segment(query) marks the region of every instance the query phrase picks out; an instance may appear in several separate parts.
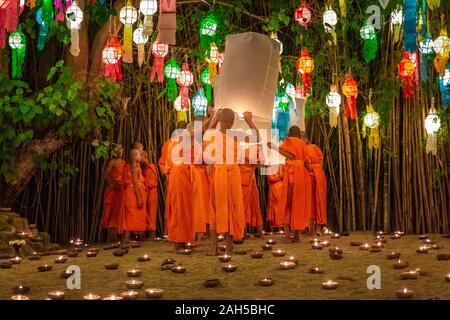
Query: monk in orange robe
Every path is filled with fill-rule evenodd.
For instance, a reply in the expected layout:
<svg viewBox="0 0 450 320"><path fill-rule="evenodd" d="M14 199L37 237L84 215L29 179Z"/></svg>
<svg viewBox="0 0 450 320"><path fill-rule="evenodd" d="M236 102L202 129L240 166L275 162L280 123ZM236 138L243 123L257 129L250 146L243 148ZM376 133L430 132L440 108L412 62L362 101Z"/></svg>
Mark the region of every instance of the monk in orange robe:
<svg viewBox="0 0 450 320"><path fill-rule="evenodd" d="M159 168L162 174L163 173L167 178L165 166L167 159L167 154L168 146L172 140L170 137L163 145L161 151L161 155L159 160L158 163ZM184 121L179 121L176 126L176 129L181 130L181 129L185 129L187 127L187 123Z"/></svg>
<svg viewBox="0 0 450 320"><path fill-rule="evenodd" d="M240 162L238 149L238 145L236 137L230 134L229 130L233 126L235 114L231 109L226 108L219 111L216 111L210 124L210 129L215 129L218 123L220 123L220 130L215 130L207 131L205 135L206 148L205 149L206 160L212 166L209 167L211 187L211 200L215 214L210 222L210 234L212 246L211 255L217 255L217 233L222 233L226 235L226 253L231 255L232 249L232 243L233 239L243 239L245 228L245 218L240 169L238 163ZM251 129L257 130L252 121L251 113L245 112L244 118Z"/></svg>
<svg viewBox="0 0 450 320"><path fill-rule="evenodd" d="M178 252L186 247L186 243L192 243L195 239L195 233L202 221L196 217L205 215L203 200L201 179L197 171L195 170L194 159L197 155L192 152L196 148L192 148L194 141L192 132L186 129L183 134L178 140L174 140L168 145L165 169L168 174L168 181L166 203L166 212L168 240L174 243L175 251ZM205 227L203 218L203 229Z"/></svg>
<svg viewBox="0 0 450 320"><path fill-rule="evenodd" d="M141 159L142 161L141 152L137 149L132 149L130 152L130 163L126 164L124 172L124 184L123 188L124 196L124 203L122 207L122 212L121 216L122 220L121 229L119 232L125 232L125 240L129 240L131 231L132 232L143 234L145 232L146 224L146 199L147 199L145 182L140 165Z"/></svg>
<svg viewBox="0 0 450 320"><path fill-rule="evenodd" d="M256 181L255 172L255 167L250 164L244 164L240 165L239 164L241 176L242 191L244 204L244 208L246 223L247 228L256 228L256 236L261 237L262 235L262 228L263 224L260 206L259 193Z"/></svg>
<svg viewBox="0 0 450 320"><path fill-rule="evenodd" d="M146 210L147 213L146 218L146 231L149 231L149 237L153 239L156 235L157 208L158 204L158 192L157 188L158 184L158 179L156 165L152 163L148 160L148 156L146 152L144 152L143 167L143 175L145 179L146 191L147 191Z"/></svg>
<svg viewBox="0 0 450 320"><path fill-rule="evenodd" d="M317 233L316 226L319 225L319 230L326 225L327 221L326 206L327 208L326 195L326 177L323 168L323 154L318 146L310 143L308 138L305 132L303 132L303 138L307 144L308 154L311 160L311 169L310 174L312 191L310 232Z"/></svg>
<svg viewBox="0 0 450 320"><path fill-rule="evenodd" d="M267 212L267 216L266 220L271 229L284 227L283 226L284 211L280 209L280 197L283 184L281 175L280 168L276 172L275 167L269 167L269 174L267 177L269 183L268 200Z"/></svg>
<svg viewBox="0 0 450 320"><path fill-rule="evenodd" d="M288 137L279 147L277 151L286 158L286 163L283 167L283 185L280 197L280 207L285 209L283 221L285 238L283 242L292 242L290 235L291 230L295 231L294 242L300 241L300 231L309 226L311 211L311 181L309 175L310 163L310 159L305 141L301 139L301 132L298 126L294 126L289 129ZM269 147L273 148L272 143L269 143Z"/></svg>
<svg viewBox="0 0 450 320"><path fill-rule="evenodd" d="M106 182L106 185L104 193L103 210L103 215L101 223L102 228L106 228L108 231L108 242L113 242L117 240L118 221L122 202L122 190L121 190L123 182L122 178L125 165L125 161L123 158L123 148L119 145L116 150L113 150L115 157L108 162L105 169L104 178Z"/></svg>

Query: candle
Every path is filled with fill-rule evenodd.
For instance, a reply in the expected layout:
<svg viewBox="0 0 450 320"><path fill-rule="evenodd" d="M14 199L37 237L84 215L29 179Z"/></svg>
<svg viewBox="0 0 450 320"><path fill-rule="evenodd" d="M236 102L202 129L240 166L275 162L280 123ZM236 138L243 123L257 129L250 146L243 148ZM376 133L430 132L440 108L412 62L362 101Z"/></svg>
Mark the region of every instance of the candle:
<svg viewBox="0 0 450 320"><path fill-rule="evenodd" d="M417 268L413 270L419 275L417 276L419 276L427 274L428 273L424 270L420 268Z"/></svg>
<svg viewBox="0 0 450 320"><path fill-rule="evenodd" d="M108 296L103 299L104 300L123 300L123 298L119 296L117 296L113 294L113 295Z"/></svg>
<svg viewBox="0 0 450 320"><path fill-rule="evenodd" d="M382 231L377 231L376 235L377 233L377 236L383 236L385 233Z"/></svg>
<svg viewBox="0 0 450 320"><path fill-rule="evenodd" d="M221 235L218 236L218 241L221 242L225 240L225 236L221 234Z"/></svg>
<svg viewBox="0 0 450 320"><path fill-rule="evenodd" d="M272 248L273 247L269 244L265 244L262 248L264 250L271 250Z"/></svg>
<svg viewBox="0 0 450 320"><path fill-rule="evenodd" d="M139 277L142 273L142 271L140 270L134 269L129 270L127 271L127 275L130 277Z"/></svg>
<svg viewBox="0 0 450 320"><path fill-rule="evenodd" d="M408 299L412 298L413 294L413 290L407 289L408 288L403 288L403 289L395 291L398 298L403 299Z"/></svg>
<svg viewBox="0 0 450 320"><path fill-rule="evenodd" d="M401 235L397 233L395 233L395 234L391 236L391 239L397 240L401 238Z"/></svg>
<svg viewBox="0 0 450 320"><path fill-rule="evenodd" d="M175 262L176 262L174 258L168 258L164 260L161 264L161 266L169 264L175 264Z"/></svg>
<svg viewBox="0 0 450 320"><path fill-rule="evenodd" d="M404 234L404 232L399 230L397 231L395 231L394 234L399 234L397 235L403 236Z"/></svg>
<svg viewBox="0 0 450 320"><path fill-rule="evenodd" d="M78 251L70 250L72 251L68 251L67 256L70 257L78 257L79 252Z"/></svg>
<svg viewBox="0 0 450 320"><path fill-rule="evenodd" d="M279 263L281 264L279 265L281 270L285 270L294 269L296 265L296 263L289 261L284 261Z"/></svg>
<svg viewBox="0 0 450 320"><path fill-rule="evenodd" d="M327 281L323 283L322 284L323 289L329 290L333 290L337 288L338 286L338 282L330 280Z"/></svg>
<svg viewBox="0 0 450 320"><path fill-rule="evenodd" d="M21 239L25 239L29 238L29 234L25 232L21 232L17 233L18 238Z"/></svg>
<svg viewBox="0 0 450 320"><path fill-rule="evenodd" d="M258 259L263 257L263 253L258 251L257 251L255 252L254 252L250 254L251 258L255 258Z"/></svg>
<svg viewBox="0 0 450 320"><path fill-rule="evenodd" d="M152 239L154 240L152 241L159 242L163 240L164 239L160 237L156 237Z"/></svg>
<svg viewBox="0 0 450 320"><path fill-rule="evenodd" d="M272 255L276 257L281 257L285 256L285 251L280 249L276 249L278 250L272 251Z"/></svg>
<svg viewBox="0 0 450 320"><path fill-rule="evenodd" d="M156 299L161 298L164 294L164 290L162 289L156 288L153 288L145 290L145 295L146 293L147 298L152 299Z"/></svg>
<svg viewBox="0 0 450 320"><path fill-rule="evenodd" d="M230 263L230 264L223 265L222 268L224 271L228 272L232 272L236 271L237 267L236 265Z"/></svg>
<svg viewBox="0 0 450 320"><path fill-rule="evenodd" d="M359 246L360 251L361 250L365 250L366 251L370 249L371 247L372 246L367 243L363 243L365 244Z"/></svg>
<svg viewBox="0 0 450 320"><path fill-rule="evenodd" d="M219 245L218 247L219 251L223 252L226 251L226 247L227 249L226 245Z"/></svg>
<svg viewBox="0 0 450 320"><path fill-rule="evenodd" d="M288 259L288 261L295 263L297 266L298 262L298 259L294 256L290 256Z"/></svg>
<svg viewBox="0 0 450 320"><path fill-rule="evenodd" d="M401 273L400 278L402 280L416 280L418 277L418 273L415 271L408 271L410 272L405 272Z"/></svg>
<svg viewBox="0 0 450 320"><path fill-rule="evenodd" d="M52 266L48 264L43 264L45 265L38 266L37 268L40 272L44 272L52 270Z"/></svg>
<svg viewBox="0 0 450 320"><path fill-rule="evenodd" d="M92 293L90 293L84 296L83 297L84 300L100 300L100 296Z"/></svg>
<svg viewBox="0 0 450 320"><path fill-rule="evenodd" d="M450 273L445 276L445 280L448 282L450 282Z"/></svg>
<svg viewBox="0 0 450 320"><path fill-rule="evenodd" d="M333 247L328 249L329 253L333 253L335 252L339 254L342 254L343 252L343 250L338 247Z"/></svg>
<svg viewBox="0 0 450 320"><path fill-rule="evenodd" d="M399 260L394 263L393 265L394 269L401 269L405 268L409 266L409 263L405 261L403 261L399 259Z"/></svg>
<svg viewBox="0 0 450 320"><path fill-rule="evenodd" d="M227 254L223 255L222 255L218 257L219 261L222 262L229 262L231 260L231 256L229 255L225 255Z"/></svg>
<svg viewBox="0 0 450 320"><path fill-rule="evenodd" d="M428 238L428 236L424 234L423 235L419 235L418 238L419 240L423 240Z"/></svg>
<svg viewBox="0 0 450 320"><path fill-rule="evenodd" d="M72 272L68 272L65 270L63 270L60 274L62 278L66 279L70 277L73 273Z"/></svg>
<svg viewBox="0 0 450 320"><path fill-rule="evenodd" d="M121 257L123 256L125 252L122 250L117 250L113 252L113 255L117 257Z"/></svg>
<svg viewBox="0 0 450 320"><path fill-rule="evenodd" d="M321 243L315 242L311 244L312 248L313 249L320 250L324 247L320 244Z"/></svg>
<svg viewBox="0 0 450 320"><path fill-rule="evenodd" d="M313 274L323 274L324 272L324 271L317 267L313 267L309 269L309 272Z"/></svg>
<svg viewBox="0 0 450 320"><path fill-rule="evenodd" d="M320 241L320 239L318 238L314 238L309 240L310 244L317 243L321 242Z"/></svg>
<svg viewBox="0 0 450 320"><path fill-rule="evenodd" d="M28 257L29 259L30 260L40 260L41 256L36 252L31 253Z"/></svg>
<svg viewBox="0 0 450 320"><path fill-rule="evenodd" d="M11 296L10 300L29 300L31 299L27 296L23 295L18 294L20 295L15 295Z"/></svg>
<svg viewBox="0 0 450 320"><path fill-rule="evenodd" d="M343 255L337 252L332 252L330 253L329 254L330 258L334 260L337 260L342 259L343 256L341 256Z"/></svg>
<svg viewBox="0 0 450 320"><path fill-rule="evenodd" d="M263 278L262 278L258 280L258 284L262 286L272 286L274 281L273 280L271 277L265 277Z"/></svg>
<svg viewBox="0 0 450 320"><path fill-rule="evenodd" d="M65 295L63 291L52 291L47 293L48 298L52 300L63 300Z"/></svg>
<svg viewBox="0 0 450 320"><path fill-rule="evenodd" d="M119 264L115 263L109 263L111 264L106 264L105 267L105 269L110 270L116 270L119 266Z"/></svg>
<svg viewBox="0 0 450 320"><path fill-rule="evenodd" d="M127 300L136 300L139 294L137 291L129 290L131 291L122 292L120 296L124 299Z"/></svg>
<svg viewBox="0 0 450 320"><path fill-rule="evenodd" d="M340 234L336 233L332 235L331 238L335 239L339 239L340 238Z"/></svg>
<svg viewBox="0 0 450 320"><path fill-rule="evenodd" d="M421 246L415 251L418 253L419 253L423 254L428 253L428 248L425 246Z"/></svg>
<svg viewBox="0 0 450 320"><path fill-rule="evenodd" d="M372 243L371 246L373 248L381 248L385 245L382 244L382 242L375 242L377 243Z"/></svg>
<svg viewBox="0 0 450 320"><path fill-rule="evenodd" d="M400 252L396 252L394 251L392 252L387 254L387 258L391 260L394 259L398 259L400 257L401 253Z"/></svg>
<svg viewBox="0 0 450 320"><path fill-rule="evenodd" d="M27 294L30 290L31 288L29 286L19 285L20 286L13 287L12 290L14 294Z"/></svg>
<svg viewBox="0 0 450 320"><path fill-rule="evenodd" d="M435 244L433 244L431 248L431 249L436 250L440 249L440 246Z"/></svg>
<svg viewBox="0 0 450 320"><path fill-rule="evenodd" d="M429 239L425 239L424 241L423 239L423 244L430 245L434 244L434 240Z"/></svg>
<svg viewBox="0 0 450 320"><path fill-rule="evenodd" d="M321 245L325 247L329 246L330 245L330 241L326 240L319 242L320 244Z"/></svg>
<svg viewBox="0 0 450 320"><path fill-rule="evenodd" d="M143 281L137 280L129 280L125 282L128 289L141 289L143 285Z"/></svg>
<svg viewBox="0 0 450 320"><path fill-rule="evenodd" d="M86 257L96 257L98 253L97 251L87 251L86 253Z"/></svg>
<svg viewBox="0 0 450 320"><path fill-rule="evenodd" d="M59 256L59 257L55 259L55 263L63 263L67 261L67 256Z"/></svg>
<svg viewBox="0 0 450 320"><path fill-rule="evenodd" d="M147 262L151 260L150 256L147 254L144 255L139 257L138 258L138 262Z"/></svg>
<svg viewBox="0 0 450 320"><path fill-rule="evenodd" d="M172 267L171 270L172 272L181 274L184 273L185 273L186 269L184 266L175 266L177 267Z"/></svg>
<svg viewBox="0 0 450 320"><path fill-rule="evenodd" d="M276 241L272 239L268 239L266 243L270 245L272 245L276 244Z"/></svg>
<svg viewBox="0 0 450 320"><path fill-rule="evenodd" d="M23 259L21 257L15 256L17 257L12 258L8 261L10 261L10 263L15 264L19 264L21 263Z"/></svg>

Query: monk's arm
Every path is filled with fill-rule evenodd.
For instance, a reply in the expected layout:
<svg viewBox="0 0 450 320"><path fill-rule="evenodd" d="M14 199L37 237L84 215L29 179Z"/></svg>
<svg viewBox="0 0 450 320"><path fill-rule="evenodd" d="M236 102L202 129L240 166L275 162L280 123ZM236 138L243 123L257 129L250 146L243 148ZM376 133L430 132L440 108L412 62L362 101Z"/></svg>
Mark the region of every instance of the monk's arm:
<svg viewBox="0 0 450 320"><path fill-rule="evenodd" d="M132 175L132 179L133 185L137 199L138 207L141 208L143 207L143 203L141 191L138 184L136 169L136 164L134 163L131 164Z"/></svg>
<svg viewBox="0 0 450 320"><path fill-rule="evenodd" d="M283 149L276 145L273 145L270 141L268 144L268 147L278 152L287 159L290 160L294 159L294 154L291 153Z"/></svg>
<svg viewBox="0 0 450 320"><path fill-rule="evenodd" d="M258 144L260 141L260 134L258 129L255 125L252 120L252 115L250 112L246 112L245 114L244 112L244 118L247 124L254 134L255 132L256 134Z"/></svg>
<svg viewBox="0 0 450 320"><path fill-rule="evenodd" d="M119 189L120 189L120 185L111 177L110 173L113 168L115 164L114 160L110 160L107 164L104 174L104 178L107 183L108 184L114 186L114 188Z"/></svg>

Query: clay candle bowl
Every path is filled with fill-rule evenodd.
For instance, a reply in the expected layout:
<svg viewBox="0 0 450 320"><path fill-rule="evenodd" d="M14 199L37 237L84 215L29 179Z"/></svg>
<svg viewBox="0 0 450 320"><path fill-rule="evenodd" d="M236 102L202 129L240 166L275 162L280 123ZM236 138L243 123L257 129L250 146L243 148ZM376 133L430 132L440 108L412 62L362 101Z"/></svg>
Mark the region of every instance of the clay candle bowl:
<svg viewBox="0 0 450 320"><path fill-rule="evenodd" d="M323 274L324 272L323 270L317 267L314 267L309 269L309 273L316 274Z"/></svg>
<svg viewBox="0 0 450 320"><path fill-rule="evenodd" d="M393 265L394 269L403 269L409 266L409 263L405 261L403 261L399 259L399 260L396 261Z"/></svg>
<svg viewBox="0 0 450 320"><path fill-rule="evenodd" d="M146 254L137 258L138 262L147 262L151 260L150 256Z"/></svg>
<svg viewBox="0 0 450 320"><path fill-rule="evenodd" d="M331 252L333 253L329 253L330 258L334 260L338 260L342 259L343 256L341 256L343 255L337 252Z"/></svg>
<svg viewBox="0 0 450 320"><path fill-rule="evenodd" d="M450 254L439 254L436 256L438 261L441 261L450 260Z"/></svg>
<svg viewBox="0 0 450 320"><path fill-rule="evenodd" d="M52 266L48 264L43 264L45 265L38 266L37 268L40 272L44 272L52 270Z"/></svg>
<svg viewBox="0 0 450 320"><path fill-rule="evenodd" d="M394 234L397 234L401 236L404 236L404 232L399 230L397 231L395 231Z"/></svg>
<svg viewBox="0 0 450 320"><path fill-rule="evenodd" d="M272 248L273 247L269 244L265 244L262 248L264 250L271 250Z"/></svg>
<svg viewBox="0 0 450 320"><path fill-rule="evenodd" d="M428 245L433 245L434 244L434 240L429 239L425 239L424 241L423 239L423 244Z"/></svg>
<svg viewBox="0 0 450 320"><path fill-rule="evenodd" d="M109 263L111 264L107 264L104 266L106 270L116 270L119 266L119 264L115 263Z"/></svg>
<svg viewBox="0 0 450 320"><path fill-rule="evenodd" d="M141 247L141 243L138 241L133 241L130 243L130 247L133 248L139 248Z"/></svg>
<svg viewBox="0 0 450 320"><path fill-rule="evenodd" d="M382 250L382 248L380 247L373 247L369 249L369 252L374 253L381 252Z"/></svg>
<svg viewBox="0 0 450 320"><path fill-rule="evenodd" d="M124 251L120 250L117 250L113 252L113 255L117 257L120 257L124 255Z"/></svg>
<svg viewBox="0 0 450 320"><path fill-rule="evenodd" d="M397 233L396 233L390 237L392 238L390 239L396 240L401 239L401 235Z"/></svg>
<svg viewBox="0 0 450 320"><path fill-rule="evenodd" d="M329 253L333 253L335 252L339 254L342 254L343 252L343 250L337 247L333 247L328 249Z"/></svg>
<svg viewBox="0 0 450 320"><path fill-rule="evenodd" d="M258 259L263 257L263 253L258 251L257 251L255 252L254 252L250 254L251 258L253 258Z"/></svg>
<svg viewBox="0 0 450 320"><path fill-rule="evenodd" d="M221 234L221 235L218 236L218 242L221 242L225 240L225 236Z"/></svg>
<svg viewBox="0 0 450 320"><path fill-rule="evenodd" d="M127 273L128 277L139 277L142 273L142 271L140 270L134 269L130 269L132 270L128 270Z"/></svg>
<svg viewBox="0 0 450 320"><path fill-rule="evenodd" d="M420 268L416 268L412 271L415 271L418 275L419 276L426 275L427 273L426 271Z"/></svg>
<svg viewBox="0 0 450 320"><path fill-rule="evenodd" d="M100 300L100 296L92 293L90 293L84 296L83 297L84 300Z"/></svg>
<svg viewBox="0 0 450 320"><path fill-rule="evenodd" d="M314 239L310 239L309 242L311 244L315 243L319 243L320 241L320 239L318 238L312 238Z"/></svg>
<svg viewBox="0 0 450 320"><path fill-rule="evenodd" d="M377 231L376 235L379 236L383 236L385 233L384 232L380 230L381 231Z"/></svg>
<svg viewBox="0 0 450 320"><path fill-rule="evenodd" d="M70 272L65 271L67 270L62 270L64 271L61 271L60 276L65 279L67 279L74 273Z"/></svg>
<svg viewBox="0 0 450 320"><path fill-rule="evenodd" d="M384 246L382 242L375 242L377 243L372 243L371 246L373 248L383 248Z"/></svg>
<svg viewBox="0 0 450 320"><path fill-rule="evenodd" d="M408 299L412 298L414 291L406 288L403 288L403 289L395 291L396 295L399 299Z"/></svg>
<svg viewBox="0 0 450 320"><path fill-rule="evenodd" d="M40 254L36 253L38 252L34 252L32 253L28 256L29 260L40 260L41 258Z"/></svg>
<svg viewBox="0 0 450 320"><path fill-rule="evenodd" d="M129 280L125 282L128 289L132 290L141 289L143 285L143 281L137 280Z"/></svg>
<svg viewBox="0 0 450 320"><path fill-rule="evenodd" d="M86 253L86 257L96 257L98 253L98 251L87 251Z"/></svg>
<svg viewBox="0 0 450 320"><path fill-rule="evenodd" d="M218 245L218 250L221 252L225 252L226 250L226 245Z"/></svg>
<svg viewBox="0 0 450 320"><path fill-rule="evenodd" d="M79 252L77 251L75 251L71 250L73 251L68 251L67 256L70 257L78 257Z"/></svg>
<svg viewBox="0 0 450 320"><path fill-rule="evenodd" d="M19 286L13 287L12 290L14 294L26 294L32 289L28 286L20 285Z"/></svg>
<svg viewBox="0 0 450 320"><path fill-rule="evenodd" d="M67 260L67 256L59 256L59 257L55 259L55 263L62 264L60 263L65 263Z"/></svg>
<svg viewBox="0 0 450 320"><path fill-rule="evenodd" d="M285 251L281 249L277 249L277 250L272 251L272 255L275 257L281 257L285 256Z"/></svg>
<svg viewBox="0 0 450 320"><path fill-rule="evenodd" d="M287 270L294 269L296 267L296 263L288 261L282 261L284 262L280 262L279 266L281 270Z"/></svg>
<svg viewBox="0 0 450 320"><path fill-rule="evenodd" d="M322 283L322 288L328 290L333 290L337 288L338 286L338 282L330 280L329 281Z"/></svg>
<svg viewBox="0 0 450 320"><path fill-rule="evenodd" d="M25 232L21 232L17 233L18 238L21 239L27 239L29 238L29 234Z"/></svg>
<svg viewBox="0 0 450 320"><path fill-rule="evenodd" d="M29 300L31 299L27 296L23 295L18 294L20 295L17 295L11 296L10 300Z"/></svg>
<svg viewBox="0 0 450 320"><path fill-rule="evenodd" d="M387 254L387 258L391 260L393 259L397 259L400 258L401 253L399 252L392 252Z"/></svg>
<svg viewBox="0 0 450 320"><path fill-rule="evenodd" d="M209 288L216 287L220 285L220 280L218 279L209 279L204 281L203 285L205 288Z"/></svg>
<svg viewBox="0 0 450 320"><path fill-rule="evenodd" d="M334 239L340 239L340 234L336 233L332 235L331 238Z"/></svg>
<svg viewBox="0 0 450 320"><path fill-rule="evenodd" d="M50 291L52 292L48 292L47 295L50 300L63 300L65 295L63 291Z"/></svg>
<svg viewBox="0 0 450 320"><path fill-rule="evenodd" d="M418 238L420 240L424 240L428 238L428 236L426 235L419 235Z"/></svg>
<svg viewBox="0 0 450 320"><path fill-rule="evenodd" d="M170 257L170 258L165 259L161 264L161 266L167 265L171 265L175 264L176 260L175 262L175 259Z"/></svg>
<svg viewBox="0 0 450 320"><path fill-rule="evenodd" d="M371 248L370 244L366 243L363 243L365 244L359 246L359 250L363 250L367 251Z"/></svg>
<svg viewBox="0 0 450 320"><path fill-rule="evenodd" d="M440 246L435 244L433 244L431 248L431 249L436 250L440 249Z"/></svg>
<svg viewBox="0 0 450 320"><path fill-rule="evenodd" d="M270 277L265 277L263 278L262 278L258 280L258 284L261 286L272 286L274 282L272 278Z"/></svg>
<svg viewBox="0 0 450 320"><path fill-rule="evenodd" d="M104 300L123 300L123 298L119 296L117 296L113 294L113 295L108 296L103 299Z"/></svg>
<svg viewBox="0 0 450 320"><path fill-rule="evenodd" d="M311 244L312 249L321 250L322 250L323 246L318 242L315 242Z"/></svg>
<svg viewBox="0 0 450 320"><path fill-rule="evenodd" d="M351 241L350 244L352 246L358 246L358 247L362 245L363 245L363 243L358 241Z"/></svg>
<svg viewBox="0 0 450 320"><path fill-rule="evenodd" d="M10 259L9 262L13 264L19 264L21 263L23 259L20 257L16 256L16 257Z"/></svg>
<svg viewBox="0 0 450 320"><path fill-rule="evenodd" d="M226 264L222 266L223 271L228 272L228 273L236 271L237 267L236 265L229 263L230 264Z"/></svg>
<svg viewBox="0 0 450 320"><path fill-rule="evenodd" d="M171 271L175 273L181 274L185 273L186 269L186 267L182 266L175 266L177 267L173 267L172 266Z"/></svg>
<svg viewBox="0 0 450 320"><path fill-rule="evenodd" d="M420 246L416 251L418 253L424 254L428 253L428 248L424 246Z"/></svg>
<svg viewBox="0 0 450 320"><path fill-rule="evenodd" d="M287 261L295 263L297 266L298 262L298 259L294 256L289 256L287 260Z"/></svg>
<svg viewBox="0 0 450 320"><path fill-rule="evenodd" d="M136 300L139 294L137 291L135 291L129 290L131 291L122 292L120 296L125 300Z"/></svg>
<svg viewBox="0 0 450 320"><path fill-rule="evenodd" d="M320 242L318 243L324 247L326 247L330 245L330 241L326 240Z"/></svg>
<svg viewBox="0 0 450 320"><path fill-rule="evenodd" d="M276 244L276 241L272 239L268 239L266 243L269 245L273 245Z"/></svg>
<svg viewBox="0 0 450 320"><path fill-rule="evenodd" d="M227 262L231 261L231 257L232 256L228 255L224 254L226 255L222 255L218 257L219 261L222 262Z"/></svg>
<svg viewBox="0 0 450 320"><path fill-rule="evenodd" d="M147 298L152 299L156 299L161 298L164 294L164 290L162 289L156 288L153 288L145 290L145 295L146 293Z"/></svg>
<svg viewBox="0 0 450 320"><path fill-rule="evenodd" d="M445 280L448 282L450 282L450 273L445 276Z"/></svg>
<svg viewBox="0 0 450 320"><path fill-rule="evenodd" d="M417 279L419 274L415 271L410 271L408 272L404 272L400 274L400 279L403 280L415 280Z"/></svg>

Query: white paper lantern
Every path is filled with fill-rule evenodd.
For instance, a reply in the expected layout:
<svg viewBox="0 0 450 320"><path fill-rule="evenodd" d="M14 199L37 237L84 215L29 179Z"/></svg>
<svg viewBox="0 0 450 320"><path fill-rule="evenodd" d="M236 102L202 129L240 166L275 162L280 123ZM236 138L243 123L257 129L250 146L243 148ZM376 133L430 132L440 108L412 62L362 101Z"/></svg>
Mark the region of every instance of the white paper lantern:
<svg viewBox="0 0 450 320"><path fill-rule="evenodd" d="M425 128L428 134L429 133L436 133L439 129L441 125L441 123L440 119L437 114L433 111L430 111L430 112L425 119Z"/></svg>
<svg viewBox="0 0 450 320"><path fill-rule="evenodd" d="M119 54L117 48L112 46L107 46L103 49L102 53L102 57L103 63L108 64L114 64L118 63L119 59Z"/></svg>
<svg viewBox="0 0 450 320"><path fill-rule="evenodd" d="M365 125L369 128L375 128L379 126L380 117L378 113L374 111L370 111L372 112L368 112L364 117L364 121Z"/></svg>
<svg viewBox="0 0 450 320"><path fill-rule="evenodd" d="M335 11L331 9L327 9L323 14L323 23L326 27L327 25L333 27L337 24L338 19Z"/></svg>
<svg viewBox="0 0 450 320"><path fill-rule="evenodd" d="M391 23L394 25L402 25L403 21L403 13L402 9L397 9L391 12Z"/></svg>
<svg viewBox="0 0 450 320"><path fill-rule="evenodd" d="M335 108L340 106L341 102L342 99L340 94L338 92L334 91L330 91L326 97L326 103L328 107L332 107Z"/></svg>
<svg viewBox="0 0 450 320"><path fill-rule="evenodd" d="M174 103L174 106L175 110L179 112L182 111L186 111L190 109L190 100L188 100L189 106L188 108L183 108L182 103L182 101L181 96L179 96L175 99Z"/></svg>
<svg viewBox="0 0 450 320"><path fill-rule="evenodd" d="M144 16L144 27L143 34L147 36L149 36L153 31L153 18L152 16L156 13L158 5L156 0L141 0L139 8L139 10Z"/></svg>
<svg viewBox="0 0 450 320"><path fill-rule="evenodd" d="M145 45L148 41L148 36L144 35L144 28L142 25L138 25L140 26L134 30L133 35L133 42L137 45L138 49L138 62L139 66L141 66L144 60L145 49L144 47Z"/></svg>
<svg viewBox="0 0 450 320"><path fill-rule="evenodd" d="M73 56L78 56L80 52L79 45L79 35L78 30L81 29L81 24L83 20L83 12L80 8L75 0L74 0L68 8L67 8L65 16L66 16L66 23L71 32L71 44L70 51Z"/></svg>
<svg viewBox="0 0 450 320"><path fill-rule="evenodd" d="M137 21L138 17L138 11L131 5L126 5L120 10L119 17L120 21L124 24L131 25L135 23Z"/></svg>
<svg viewBox="0 0 450 320"><path fill-rule="evenodd" d="M208 104L208 102L206 96L205 96L203 88L200 88L200 89L197 94L193 97L192 101L192 105L196 113L197 114L206 115L206 111Z"/></svg>
<svg viewBox="0 0 450 320"><path fill-rule="evenodd" d="M8 42L9 46L13 49L21 49L25 47L26 46L25 39L23 38L21 33L17 32L14 32L9 35Z"/></svg>
<svg viewBox="0 0 450 320"><path fill-rule="evenodd" d="M426 38L422 41L419 42L419 48L422 54L431 54L433 51L433 46L434 44L430 34L427 34Z"/></svg>
<svg viewBox="0 0 450 320"><path fill-rule="evenodd" d="M450 41L447 35L441 35L433 41L433 50L434 50L436 54L444 54L450 50Z"/></svg>
<svg viewBox="0 0 450 320"><path fill-rule="evenodd" d="M450 69L446 68L443 76L439 76L441 80L444 87L448 86L450 83Z"/></svg>

